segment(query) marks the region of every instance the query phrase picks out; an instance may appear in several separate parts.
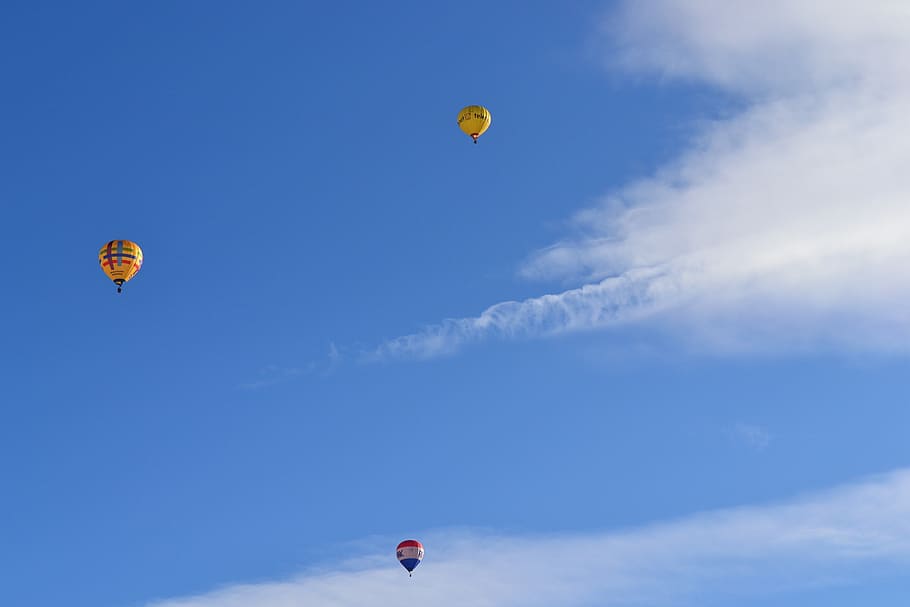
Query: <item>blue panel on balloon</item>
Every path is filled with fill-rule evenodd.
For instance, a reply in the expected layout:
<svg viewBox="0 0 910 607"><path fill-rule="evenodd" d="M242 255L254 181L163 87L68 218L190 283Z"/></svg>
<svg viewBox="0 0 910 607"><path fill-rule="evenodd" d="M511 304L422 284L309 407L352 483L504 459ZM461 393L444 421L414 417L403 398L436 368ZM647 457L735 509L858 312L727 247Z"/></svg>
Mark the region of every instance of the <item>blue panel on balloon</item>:
<svg viewBox="0 0 910 607"><path fill-rule="evenodd" d="M412 558L407 558L409 559L404 559L400 561L403 566L409 571L413 571L420 562L418 559Z"/></svg>

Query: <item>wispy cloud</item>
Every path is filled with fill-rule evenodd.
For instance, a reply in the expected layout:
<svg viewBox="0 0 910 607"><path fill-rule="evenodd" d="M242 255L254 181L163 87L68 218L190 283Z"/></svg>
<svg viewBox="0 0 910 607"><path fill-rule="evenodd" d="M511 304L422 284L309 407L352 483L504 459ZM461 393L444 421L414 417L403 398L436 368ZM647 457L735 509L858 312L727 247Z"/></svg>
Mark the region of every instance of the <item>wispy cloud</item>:
<svg viewBox="0 0 910 607"><path fill-rule="evenodd" d="M741 422L738 422L732 426L728 430L729 435L736 441L743 444L748 447L757 451L764 451L770 444L773 437L766 429L758 425Z"/></svg>
<svg viewBox="0 0 910 607"><path fill-rule="evenodd" d="M854 348L906 351L910 336L910 283L905 269L910 261L910 176L905 163L910 154L910 75L903 62L910 54L910 6L903 2L829 2L821 12L816 2L808 0L753 2L652 0L626 3L608 22L613 67L699 81L744 100L740 114L706 124L694 145L658 174L609 193L600 205L576 213L566 239L532 255L520 271L525 277L574 282L585 286L526 300L493 305L479 316L448 320L381 345L375 356L423 357L446 353L482 338L549 335L650 318L691 343L710 348Z"/></svg>
<svg viewBox="0 0 910 607"><path fill-rule="evenodd" d="M285 607L316 604L322 607L385 606L403 603L459 607L466 605L489 607L560 605L566 607L589 605L661 605L677 603L696 594L702 599L781 592L821 585L856 583L885 571L906 572L910 565L910 470L900 470L887 475L787 503L712 512L677 521L618 532L598 534L523 538L459 533L430 534L426 539L427 558L410 581L387 550L279 582L230 586L205 595L152 602L148 607Z"/></svg>
<svg viewBox="0 0 910 607"><path fill-rule="evenodd" d="M300 367L282 367L274 365L270 365L261 370L257 379L248 381L240 384L240 388L248 390L256 390L294 379L310 375L316 371L317 365L312 362Z"/></svg>
<svg viewBox="0 0 910 607"><path fill-rule="evenodd" d="M311 361L302 365L290 367L286 366L270 365L260 370L257 378L252 380L241 383L238 387L247 390L255 390L316 374L324 375L332 372L343 361L343 354L334 342L330 342L326 358L320 361Z"/></svg>
<svg viewBox="0 0 910 607"><path fill-rule="evenodd" d="M386 342L369 356L378 358L403 357L425 358L453 352L463 345L494 335L513 338L552 334L603 326L616 321L629 320L658 310L679 297L680 281L684 279L683 274L672 274L665 266L647 269L640 268L559 294L553 294L518 302L513 301L498 303L474 318L454 319L429 327L418 333L397 338Z"/></svg>

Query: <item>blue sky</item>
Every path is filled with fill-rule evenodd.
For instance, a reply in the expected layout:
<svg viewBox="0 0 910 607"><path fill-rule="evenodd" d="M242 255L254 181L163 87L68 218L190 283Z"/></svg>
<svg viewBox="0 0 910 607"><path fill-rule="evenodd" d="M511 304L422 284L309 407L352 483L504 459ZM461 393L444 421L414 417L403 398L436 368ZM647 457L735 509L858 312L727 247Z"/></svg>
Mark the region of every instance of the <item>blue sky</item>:
<svg viewBox="0 0 910 607"><path fill-rule="evenodd" d="M910 233L906 56L910 17L899 5L836 3L822 16L807 2L650 2L502 2L480 7L423 3L168 2L6 3L0 11L0 74L4 87L0 163L3 391L0 424L0 603L41 607L282 607L290 604L579 605L903 605L910 587L910 479L907 445ZM115 237L136 240L146 263L121 296L97 267L97 249ZM457 110L475 102L490 108L494 124L475 146L457 129ZM408 536L422 539L428 555L411 581L394 560L394 546Z"/></svg>

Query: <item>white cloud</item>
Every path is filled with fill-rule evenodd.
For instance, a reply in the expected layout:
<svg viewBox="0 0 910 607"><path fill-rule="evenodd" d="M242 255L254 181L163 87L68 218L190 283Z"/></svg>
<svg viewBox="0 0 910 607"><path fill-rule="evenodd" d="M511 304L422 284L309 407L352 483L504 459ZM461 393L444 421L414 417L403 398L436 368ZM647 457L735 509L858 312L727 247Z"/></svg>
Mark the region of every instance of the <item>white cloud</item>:
<svg viewBox="0 0 910 607"><path fill-rule="evenodd" d="M151 603L148 607L287 607L303 605L326 607L364 607L408 604L491 607L560 605L564 607L591 605L607 606L628 604L657 605L677 603L697 594L701 604L712 598L782 592L821 585L856 583L887 571L905 574L910 566L910 470L900 470L882 477L783 504L725 510L626 531L588 535L521 538L460 533L436 534L426 538L427 558L410 580L388 551L371 554L331 570L310 571L288 581L231 586L208 594Z"/></svg>
<svg viewBox="0 0 910 607"><path fill-rule="evenodd" d="M282 382L309 375L315 372L317 368L316 363L311 362L304 366L300 367L282 367L275 365L269 365L260 372L260 377L255 380L245 382L239 385L240 388L248 390L254 390L275 385Z"/></svg>
<svg viewBox="0 0 910 607"><path fill-rule="evenodd" d="M647 0L626 2L606 20L605 32L613 43L611 63L630 69L650 69L667 76L710 82L726 89L761 97L769 97L836 87L855 88L858 84L885 83L907 78L903 75L910 28L910 6L902 0L872 0L860 3L852 0L766 0L760 3L749 0Z"/></svg>
<svg viewBox="0 0 910 607"><path fill-rule="evenodd" d="M397 357L411 357L424 358L453 352L463 345L493 335L513 338L518 337L551 334L609 324L614 321L630 319L660 308L665 302L678 296L678 276L668 274L665 268L656 267L651 269L639 268L618 276L555 295L548 295L519 302L503 302L490 307L478 317L448 320L441 324L429 327L419 333L405 336L386 342L371 355L378 358Z"/></svg>
<svg viewBox="0 0 910 607"><path fill-rule="evenodd" d="M766 429L758 425L738 422L729 429L730 436L735 440L757 451L762 451L770 445L773 437Z"/></svg>
<svg viewBox="0 0 910 607"><path fill-rule="evenodd" d="M521 271L525 277L575 281L586 286L527 300L494 305L477 317L450 320L384 344L376 353L382 356L426 356L453 351L463 344L492 336L531 336L597 328L645 318L680 335L685 342L711 348L780 349L832 347L906 351L910 336L910 277L910 170L910 74L903 63L910 54L910 5L904 2L816 2L809 0L670 2L629 2L609 20L614 62L628 69L697 80L743 97L743 109L737 116L707 124L697 142L673 163L649 179L630 184L608 195L600 206L577 213L573 219L574 235L531 256Z"/></svg>
<svg viewBox="0 0 910 607"><path fill-rule="evenodd" d="M334 342L330 342L328 348L326 359L318 361L311 361L300 366L290 367L275 365L269 365L260 370L258 379L242 383L237 387L247 390L256 390L269 387L292 380L317 374L324 376L334 371L343 360L344 356L342 350L338 348Z"/></svg>

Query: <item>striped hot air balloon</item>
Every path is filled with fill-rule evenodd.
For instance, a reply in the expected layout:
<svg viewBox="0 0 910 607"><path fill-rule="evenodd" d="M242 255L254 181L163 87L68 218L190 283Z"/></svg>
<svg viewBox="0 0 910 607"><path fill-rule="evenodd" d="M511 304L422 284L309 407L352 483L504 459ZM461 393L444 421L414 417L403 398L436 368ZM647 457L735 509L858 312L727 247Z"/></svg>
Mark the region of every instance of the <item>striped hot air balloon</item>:
<svg viewBox="0 0 910 607"><path fill-rule="evenodd" d="M99 262L103 271L117 286L117 293L122 292L122 285L137 274L143 264L143 252L137 243L127 240L112 240L102 247L99 253Z"/></svg>
<svg viewBox="0 0 910 607"><path fill-rule="evenodd" d="M397 547L397 557L400 563L409 573L409 577L422 560L424 556L424 549L421 543L416 540L404 540Z"/></svg>

